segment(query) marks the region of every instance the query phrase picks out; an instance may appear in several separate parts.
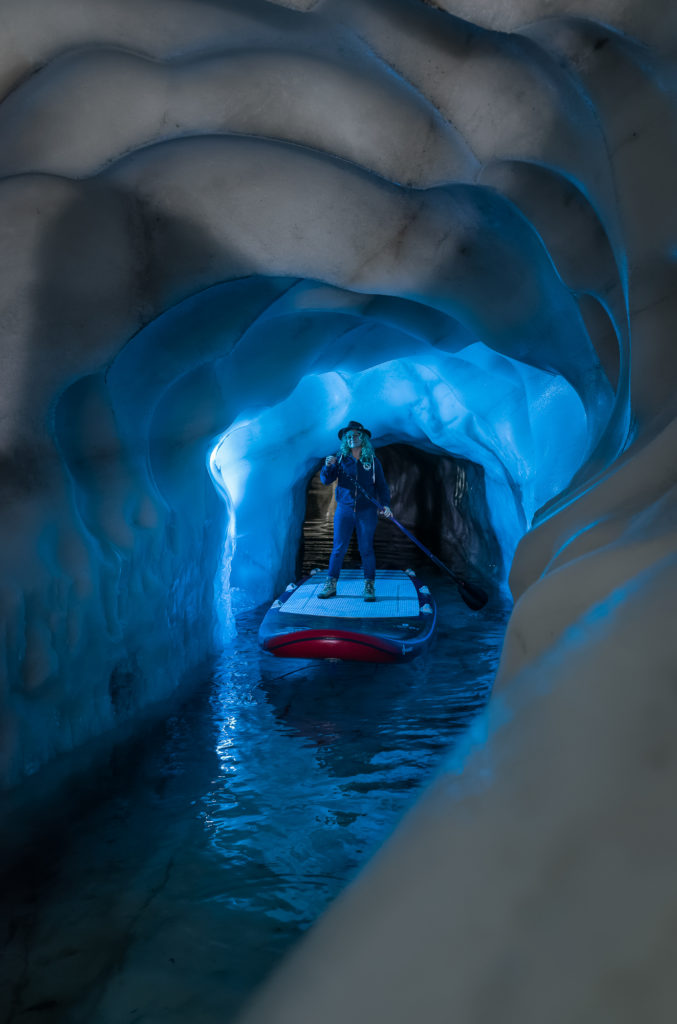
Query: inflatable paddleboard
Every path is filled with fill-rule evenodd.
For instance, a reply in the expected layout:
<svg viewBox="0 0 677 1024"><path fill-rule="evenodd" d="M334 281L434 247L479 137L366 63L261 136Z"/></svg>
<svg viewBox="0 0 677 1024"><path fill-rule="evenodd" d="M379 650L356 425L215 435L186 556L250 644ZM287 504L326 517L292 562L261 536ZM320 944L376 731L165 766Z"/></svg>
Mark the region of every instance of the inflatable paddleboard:
<svg viewBox="0 0 677 1024"><path fill-rule="evenodd" d="M259 630L259 642L264 649L279 657L314 659L333 659L385 663L407 661L421 652L432 637L436 623L436 607L428 587L420 581L412 570L376 570L375 602L363 601L364 578L361 570L343 570L339 578L336 597L325 599L317 597L327 580L327 573L316 570L297 584L292 582L266 613Z"/></svg>

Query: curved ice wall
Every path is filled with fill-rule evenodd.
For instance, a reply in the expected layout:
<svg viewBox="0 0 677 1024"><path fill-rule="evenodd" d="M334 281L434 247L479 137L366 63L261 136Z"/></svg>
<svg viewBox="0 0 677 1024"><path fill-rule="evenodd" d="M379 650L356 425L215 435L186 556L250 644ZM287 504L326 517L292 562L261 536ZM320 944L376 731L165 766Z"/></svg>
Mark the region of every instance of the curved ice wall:
<svg viewBox="0 0 677 1024"><path fill-rule="evenodd" d="M462 841L444 789L428 797L443 803L393 846L386 872L404 895L402 851L411 855L422 889L412 905L388 886L371 888L372 925L351 948L356 959L387 945L383 908L416 940L371 963L369 992L359 989L360 960L334 956L343 927L354 936L358 911L351 895L290 971L326 946L335 974L319 973L284 1019L344 1019L341 999L322 1007L328 992L345 992L353 1019L412 1020L408 998L390 978L400 955L419 1018L448 1020L451 999L463 1019L477 1019L488 972L499 1005L514 1003L515 1020L542 1019L548 995L504 959L505 936L515 926L545 980L544 950L581 949L581 931L632 961L603 912L625 879L646 869L628 831L638 805L645 837L661 830L674 777L670 675L675 656L671 617L674 586L675 204L675 8L666 0L649 5L633 0L287 0L92 0L5 0L0 15L0 154L2 546L2 784L8 786L171 691L211 648L214 582L224 550L246 550L267 459L266 429L283 430L295 452L275 478L286 525L297 525L294 494L345 414L364 418L367 387L380 442L399 440L470 455L485 466L507 564L523 529L510 577L516 604L499 677L501 699L523 707L488 747L501 766L494 785L455 794L465 809ZM267 568L285 575L290 543L284 530L268 534L265 563L237 579L252 600L263 595ZM594 979L579 965L575 986L547 1019L572 1020L578 1005L593 1006ZM598 885L597 862L561 853L591 841L624 853ZM644 932L660 947L659 887L641 900ZM491 925L480 966L463 942L481 914ZM451 992L440 992L437 949L457 951ZM223 459L211 469L225 484L226 503L213 487L205 465L218 439ZM246 459L224 458L236 428L247 436ZM553 893L579 893L581 913L564 914ZM452 864L463 879L465 917L448 874ZM464 776L472 783L488 769L473 762ZM522 910L530 898L542 911L538 923ZM491 877L492 907L481 899Z"/></svg>
<svg viewBox="0 0 677 1024"><path fill-rule="evenodd" d="M238 418L221 438L209 458L212 473L229 506L234 544L224 547L224 571L230 585L231 609L258 603L270 595L272 566L281 579L293 579L305 510L306 484L318 467L318 453L337 451L337 432L359 410L366 410L375 445L399 441L433 452L446 451L483 465L488 513L504 559L509 565L517 543L537 508L565 487L580 463L587 444L584 408L573 389L560 378L499 356L477 343L453 357L422 349L418 358L402 357L349 373L343 360L343 370L306 375L284 401ZM372 360L378 348L378 336L370 329L366 340L350 332L359 362ZM474 565L478 578L495 576L486 566ZM394 349L393 331L389 326L384 339L390 353Z"/></svg>

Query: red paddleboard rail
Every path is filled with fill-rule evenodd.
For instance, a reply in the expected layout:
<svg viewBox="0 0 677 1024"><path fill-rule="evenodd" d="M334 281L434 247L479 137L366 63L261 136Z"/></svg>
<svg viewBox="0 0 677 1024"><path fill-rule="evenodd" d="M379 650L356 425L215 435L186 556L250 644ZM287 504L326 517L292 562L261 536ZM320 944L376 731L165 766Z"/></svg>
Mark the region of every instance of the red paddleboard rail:
<svg viewBox="0 0 677 1024"><path fill-rule="evenodd" d="M401 660L404 652L402 644L361 633L339 630L310 629L281 634L267 638L263 644L264 648L279 657L302 658L332 658L380 663L392 663Z"/></svg>

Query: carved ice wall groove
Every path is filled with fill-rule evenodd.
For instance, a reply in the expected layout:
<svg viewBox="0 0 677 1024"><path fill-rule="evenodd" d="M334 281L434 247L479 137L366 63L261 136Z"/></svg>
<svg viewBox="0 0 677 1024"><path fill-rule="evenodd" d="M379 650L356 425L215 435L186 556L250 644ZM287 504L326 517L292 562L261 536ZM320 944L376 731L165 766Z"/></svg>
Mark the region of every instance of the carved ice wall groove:
<svg viewBox="0 0 677 1024"><path fill-rule="evenodd" d="M375 173L395 181L404 169L406 180L402 184L424 187L452 180L471 180L478 165L459 136L404 81L398 86L381 71L374 72L373 61L359 53L343 56L340 64L306 51L271 49L212 53L160 64L138 54L98 49L66 54L47 65L0 105L0 134L7 138L0 161L0 176L29 171L87 178L132 151L175 137L191 135L242 134L308 146L368 167ZM308 80L318 83L310 94L307 89ZM132 122L127 115L131 104L136 112Z"/></svg>

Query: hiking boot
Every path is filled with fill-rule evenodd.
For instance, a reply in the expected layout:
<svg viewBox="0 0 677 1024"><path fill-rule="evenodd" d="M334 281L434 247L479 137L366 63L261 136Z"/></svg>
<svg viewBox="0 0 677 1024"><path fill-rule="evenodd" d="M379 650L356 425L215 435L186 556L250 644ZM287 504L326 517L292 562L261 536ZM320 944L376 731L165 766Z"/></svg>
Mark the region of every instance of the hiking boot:
<svg viewBox="0 0 677 1024"><path fill-rule="evenodd" d="M374 580L366 579L365 582L364 591L363 595L364 601L373 602L375 601L375 585Z"/></svg>
<svg viewBox="0 0 677 1024"><path fill-rule="evenodd" d="M328 577L322 590L318 593L317 597L324 599L336 596L337 581L338 580L332 577Z"/></svg>

